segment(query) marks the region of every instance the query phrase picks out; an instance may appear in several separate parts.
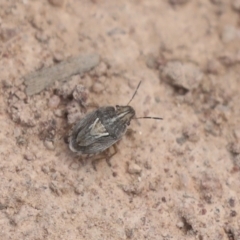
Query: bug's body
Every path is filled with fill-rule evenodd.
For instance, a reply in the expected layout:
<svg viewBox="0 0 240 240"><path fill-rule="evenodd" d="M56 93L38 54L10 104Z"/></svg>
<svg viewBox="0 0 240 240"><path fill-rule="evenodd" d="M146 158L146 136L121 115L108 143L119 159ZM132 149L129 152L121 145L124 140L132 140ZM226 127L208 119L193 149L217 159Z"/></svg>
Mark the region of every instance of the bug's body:
<svg viewBox="0 0 240 240"><path fill-rule="evenodd" d="M114 108L113 106L101 107L94 111L88 114L76 124L73 128L69 138L69 147L72 151L81 154L79 155L85 154L89 155L98 153L102 152L114 144L122 138L126 131L128 126L135 115L135 110L130 106L118 106L118 105Z"/></svg>

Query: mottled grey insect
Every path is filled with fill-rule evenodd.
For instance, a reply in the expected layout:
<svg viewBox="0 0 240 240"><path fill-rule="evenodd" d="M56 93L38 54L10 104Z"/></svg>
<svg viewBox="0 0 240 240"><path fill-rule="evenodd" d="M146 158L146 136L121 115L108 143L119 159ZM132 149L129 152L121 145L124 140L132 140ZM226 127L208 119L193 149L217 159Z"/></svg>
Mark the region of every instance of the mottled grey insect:
<svg viewBox="0 0 240 240"><path fill-rule="evenodd" d="M71 151L76 152L81 155L85 154L88 155L97 154L102 152L119 141L126 132L127 128L130 124L135 115L135 111L129 104L134 97L142 81L140 81L130 101L126 106L122 106L116 105L116 107L111 106L101 107L94 111L88 114L75 125L72 130L69 137L69 147ZM144 118L150 118L159 120L163 118L147 117L141 117Z"/></svg>

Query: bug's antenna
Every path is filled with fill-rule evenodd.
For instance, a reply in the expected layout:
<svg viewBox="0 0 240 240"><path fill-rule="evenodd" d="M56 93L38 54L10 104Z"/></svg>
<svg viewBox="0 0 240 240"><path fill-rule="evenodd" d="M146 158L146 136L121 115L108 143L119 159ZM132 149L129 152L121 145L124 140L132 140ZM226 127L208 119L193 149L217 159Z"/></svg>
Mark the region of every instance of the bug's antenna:
<svg viewBox="0 0 240 240"><path fill-rule="evenodd" d="M148 117L143 117L133 118L136 119L152 119L159 120L163 120L163 118L157 117L152 117L146 116Z"/></svg>
<svg viewBox="0 0 240 240"><path fill-rule="evenodd" d="M141 84L141 81L140 81L132 97L128 103L127 106L129 105L135 96Z"/></svg>

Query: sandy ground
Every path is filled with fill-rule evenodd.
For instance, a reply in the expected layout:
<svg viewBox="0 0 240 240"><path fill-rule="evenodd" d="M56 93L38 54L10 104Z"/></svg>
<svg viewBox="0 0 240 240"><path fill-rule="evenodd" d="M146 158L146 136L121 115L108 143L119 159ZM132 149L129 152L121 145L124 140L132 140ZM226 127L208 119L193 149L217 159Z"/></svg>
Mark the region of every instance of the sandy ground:
<svg viewBox="0 0 240 240"><path fill-rule="evenodd" d="M93 240L114 239L161 239L240 240L240 110L239 106L240 80L240 0L206 0L173 0L169 1L147 0L130 1L104 0L83 1L75 0L20 0L0 0L0 66L1 70L0 119L0 239L82 239ZM85 110L73 96L77 86L84 89L86 109L91 112L95 106L114 105L126 105L140 80L142 84L131 105L136 111L137 116L154 116L163 117L164 121L144 120L131 120L132 131L119 142L117 154L111 159L111 168L103 159L97 162L95 172L91 160L85 161L70 151L64 139L73 123L84 116ZM70 77L64 82L57 82L38 94L29 97L25 91L24 76L72 57L91 53L99 54L100 64L91 71Z"/></svg>

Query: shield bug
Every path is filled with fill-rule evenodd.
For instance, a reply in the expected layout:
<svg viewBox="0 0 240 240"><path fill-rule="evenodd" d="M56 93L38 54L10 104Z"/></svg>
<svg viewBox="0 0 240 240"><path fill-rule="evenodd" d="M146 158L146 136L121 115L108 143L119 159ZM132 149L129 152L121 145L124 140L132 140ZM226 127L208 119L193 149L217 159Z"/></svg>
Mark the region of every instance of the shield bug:
<svg viewBox="0 0 240 240"><path fill-rule="evenodd" d="M126 106L122 106L116 105L115 107L111 106L100 107L96 110L89 113L76 124L71 131L69 138L69 147L71 151L76 152L81 155L91 155L100 153L107 149L114 144L119 141L126 132L127 128L130 124L132 119L137 119L148 118L153 119L162 120L162 118L156 117L147 117L135 118L135 110L129 105L132 100L136 94L139 87L142 81L140 81L132 97L129 102Z"/></svg>

